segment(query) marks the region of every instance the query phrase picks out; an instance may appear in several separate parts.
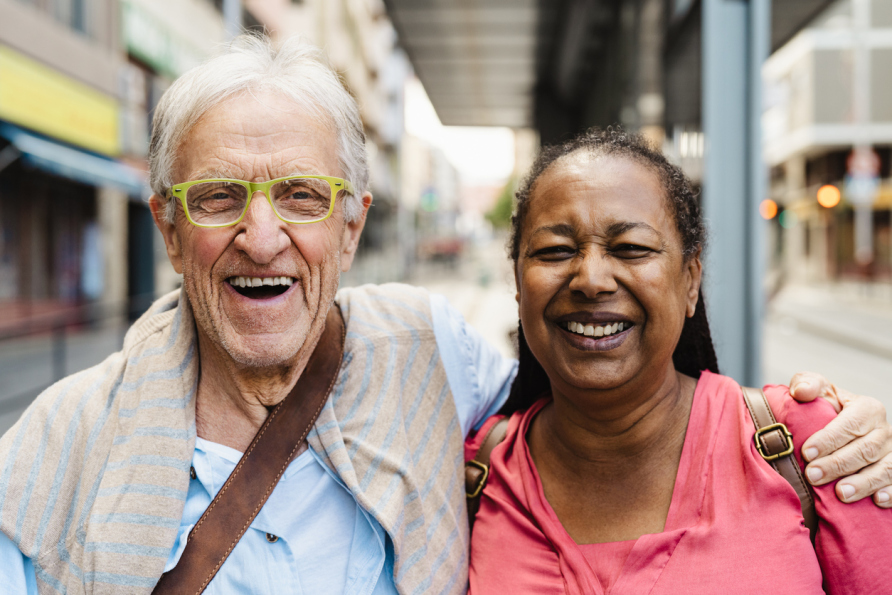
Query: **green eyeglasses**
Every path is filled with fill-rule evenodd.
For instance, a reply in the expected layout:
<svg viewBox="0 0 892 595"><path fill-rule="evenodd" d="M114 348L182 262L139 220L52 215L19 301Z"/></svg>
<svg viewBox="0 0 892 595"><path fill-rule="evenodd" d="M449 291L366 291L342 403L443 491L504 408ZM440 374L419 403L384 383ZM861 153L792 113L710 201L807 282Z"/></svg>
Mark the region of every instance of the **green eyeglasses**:
<svg viewBox="0 0 892 595"><path fill-rule="evenodd" d="M287 223L304 224L323 221L333 213L336 196L341 189L352 195L354 191L351 182L337 177L307 175L274 179L266 182L255 183L232 179L209 179L193 181L175 185L170 188L169 195L179 199L189 222L197 227L214 228L231 226L240 222L247 211L254 193L260 191L264 193L278 218Z"/></svg>

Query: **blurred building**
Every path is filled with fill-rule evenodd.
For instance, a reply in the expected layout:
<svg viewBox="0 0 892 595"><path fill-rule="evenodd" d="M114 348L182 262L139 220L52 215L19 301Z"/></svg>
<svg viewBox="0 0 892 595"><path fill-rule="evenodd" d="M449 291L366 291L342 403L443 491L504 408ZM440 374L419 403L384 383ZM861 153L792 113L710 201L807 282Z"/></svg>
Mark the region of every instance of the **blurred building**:
<svg viewBox="0 0 892 595"><path fill-rule="evenodd" d="M119 7L117 0L31 2L0 0L0 153L0 307L4 326L73 304L103 300L109 303L120 303L128 296L128 210L143 194L143 173L123 163L121 77L124 58L120 50Z"/></svg>
<svg viewBox="0 0 892 595"><path fill-rule="evenodd" d="M413 231L415 235L413 242L406 246L407 250L401 257L413 260L407 265L412 268L415 259L441 261L456 265L464 246L464 239L459 223L462 210L461 182L457 170L441 150L414 136L406 135L403 140L404 148L402 155L402 191L403 203L407 211L414 214Z"/></svg>
<svg viewBox="0 0 892 595"><path fill-rule="evenodd" d="M839 278L892 279L892 237L890 233L890 211L892 207L892 173L889 166L892 155L892 3L887 0L838 0L820 13L812 22L769 58L764 67L767 105L763 120L765 156L771 168L770 197L780 205L779 215L771 220L770 247L776 269L786 281L822 281ZM853 149L863 146L873 163L865 208L869 227L859 229L856 223L858 196L852 195ZM859 239L868 243L870 252L860 263L855 250ZM829 184L829 200L818 201L818 191Z"/></svg>

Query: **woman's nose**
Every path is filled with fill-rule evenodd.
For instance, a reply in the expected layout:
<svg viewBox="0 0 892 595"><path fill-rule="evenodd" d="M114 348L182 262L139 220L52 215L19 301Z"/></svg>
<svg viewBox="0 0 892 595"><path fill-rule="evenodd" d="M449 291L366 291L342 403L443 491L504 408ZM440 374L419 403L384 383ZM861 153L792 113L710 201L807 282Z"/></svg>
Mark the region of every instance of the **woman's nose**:
<svg viewBox="0 0 892 595"><path fill-rule="evenodd" d="M570 281L569 287L572 291L581 293L587 298L595 298L598 294L615 292L618 286L610 260L609 256L597 250L590 250L583 253L578 259Z"/></svg>
<svg viewBox="0 0 892 595"><path fill-rule="evenodd" d="M246 253L253 262L260 264L268 264L280 253L286 249L290 240L285 228L288 224L279 219L264 194L258 191L254 194L243 219L239 225L242 229L235 239L236 247Z"/></svg>

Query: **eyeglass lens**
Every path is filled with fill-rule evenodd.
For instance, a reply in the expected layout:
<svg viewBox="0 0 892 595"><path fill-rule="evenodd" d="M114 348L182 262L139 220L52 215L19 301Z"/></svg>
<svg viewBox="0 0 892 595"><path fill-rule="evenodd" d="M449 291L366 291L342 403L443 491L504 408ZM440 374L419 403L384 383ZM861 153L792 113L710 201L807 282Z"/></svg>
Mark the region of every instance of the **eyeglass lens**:
<svg viewBox="0 0 892 595"><path fill-rule="evenodd" d="M201 225L223 225L237 221L245 210L248 197L248 188L235 182L214 181L196 184L187 189L186 204L191 219ZM274 184L270 189L273 206L280 217L288 221L297 222L313 221L325 217L330 209L333 196L332 188L326 180L311 178L291 178Z"/></svg>

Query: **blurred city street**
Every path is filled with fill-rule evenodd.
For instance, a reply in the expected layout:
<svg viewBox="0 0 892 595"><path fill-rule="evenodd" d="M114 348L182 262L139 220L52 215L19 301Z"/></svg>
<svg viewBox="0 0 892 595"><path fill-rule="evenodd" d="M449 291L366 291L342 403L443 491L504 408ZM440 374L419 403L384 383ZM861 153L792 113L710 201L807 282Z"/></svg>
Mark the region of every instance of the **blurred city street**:
<svg viewBox="0 0 892 595"><path fill-rule="evenodd" d="M620 126L640 134L689 176L709 225L706 290L722 370L744 383L787 382L795 371L814 370L851 391L877 396L892 409L892 2L884 0L815 0L733 3L714 0L586 0L563 2L481 0L461 8L447 1L371 0L60 0L49 2L0 0L0 349L0 432L9 427L38 392L58 379L97 363L120 346L125 330L150 301L180 286L148 209L148 142L158 101L177 78L224 47L240 31L266 31L274 44L298 36L322 48L357 103L364 130L373 202L353 269L342 277L343 286L394 281L418 284L442 294L504 354L514 354L510 336L517 324L513 279L503 245L516 190L542 147L592 127Z"/></svg>

